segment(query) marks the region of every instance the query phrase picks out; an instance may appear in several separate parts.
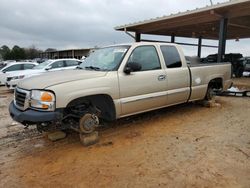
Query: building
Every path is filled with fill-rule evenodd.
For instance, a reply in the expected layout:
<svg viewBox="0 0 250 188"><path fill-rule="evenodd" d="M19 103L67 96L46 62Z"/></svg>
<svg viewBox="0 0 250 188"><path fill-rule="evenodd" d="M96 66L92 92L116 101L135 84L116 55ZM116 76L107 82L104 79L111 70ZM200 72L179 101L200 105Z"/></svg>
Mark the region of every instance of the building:
<svg viewBox="0 0 250 188"><path fill-rule="evenodd" d="M94 50L94 48L86 48L82 49L74 49L60 50L44 52L40 53L39 56L41 58L53 59L66 58L72 58L81 59L83 55L84 57L85 55L85 57L89 55L89 53L93 52Z"/></svg>

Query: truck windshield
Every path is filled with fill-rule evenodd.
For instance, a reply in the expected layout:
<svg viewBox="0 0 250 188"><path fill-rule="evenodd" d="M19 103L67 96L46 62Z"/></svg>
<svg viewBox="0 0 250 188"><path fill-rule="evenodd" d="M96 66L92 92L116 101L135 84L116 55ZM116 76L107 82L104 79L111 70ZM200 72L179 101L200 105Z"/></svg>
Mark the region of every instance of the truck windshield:
<svg viewBox="0 0 250 188"><path fill-rule="evenodd" d="M90 70L105 71L110 71L117 70L122 60L130 46L126 45L127 46L119 46L102 48L97 50L89 55L85 60L80 66L79 68Z"/></svg>
<svg viewBox="0 0 250 188"><path fill-rule="evenodd" d="M43 69L52 62L49 60L46 61L34 67L33 69Z"/></svg>

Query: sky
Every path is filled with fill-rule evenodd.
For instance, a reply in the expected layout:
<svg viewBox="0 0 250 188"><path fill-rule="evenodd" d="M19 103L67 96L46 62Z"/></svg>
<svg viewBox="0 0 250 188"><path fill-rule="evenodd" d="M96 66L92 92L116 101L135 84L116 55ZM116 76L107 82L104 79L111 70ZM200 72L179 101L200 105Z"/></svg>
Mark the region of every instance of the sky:
<svg viewBox="0 0 250 188"><path fill-rule="evenodd" d="M44 50L48 48L64 49L79 48L87 48L97 46L102 46L121 43L133 42L132 38L127 35L123 32L115 31L113 27L117 26L171 14L203 7L210 4L210 0L145 0L55 0L0 0L0 46L7 45L10 47L17 45L21 47L29 47L33 45L40 49ZM244 55L250 55L249 39L245 39L238 42L232 41L228 41L227 52L240 52ZM183 46L184 52L190 55L196 55L197 51L197 47L189 47ZM202 53L203 56L217 52L217 49L203 48ZM189 39L177 38L177 41L184 42L191 41L196 43L196 39ZM214 41L205 41L206 44L218 44ZM224 2L227 0L213 0L214 4L220 2ZM166 37L168 41L170 39Z"/></svg>

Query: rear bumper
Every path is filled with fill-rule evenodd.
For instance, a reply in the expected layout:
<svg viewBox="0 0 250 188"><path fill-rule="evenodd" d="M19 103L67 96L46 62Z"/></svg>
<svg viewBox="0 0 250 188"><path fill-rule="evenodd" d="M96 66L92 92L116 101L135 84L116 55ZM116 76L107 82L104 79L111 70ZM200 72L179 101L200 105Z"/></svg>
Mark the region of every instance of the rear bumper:
<svg viewBox="0 0 250 188"><path fill-rule="evenodd" d="M27 111L22 111L16 108L13 101L12 101L10 105L9 106L9 111L10 115L13 119L14 120L25 125L41 123L46 122L60 121L62 117L62 112L63 111L59 110L52 112L43 112L30 109L26 110Z"/></svg>

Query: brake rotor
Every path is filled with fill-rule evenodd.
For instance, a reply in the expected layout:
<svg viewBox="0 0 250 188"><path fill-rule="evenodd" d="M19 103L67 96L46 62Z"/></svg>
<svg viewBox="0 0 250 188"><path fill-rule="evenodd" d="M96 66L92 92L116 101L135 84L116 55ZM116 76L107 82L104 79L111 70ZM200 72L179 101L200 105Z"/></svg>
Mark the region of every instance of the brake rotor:
<svg viewBox="0 0 250 188"><path fill-rule="evenodd" d="M80 119L79 124L81 133L93 133L91 132L95 131L96 127L98 127L99 123L99 120L97 116L96 115L87 113L88 114L86 114Z"/></svg>

